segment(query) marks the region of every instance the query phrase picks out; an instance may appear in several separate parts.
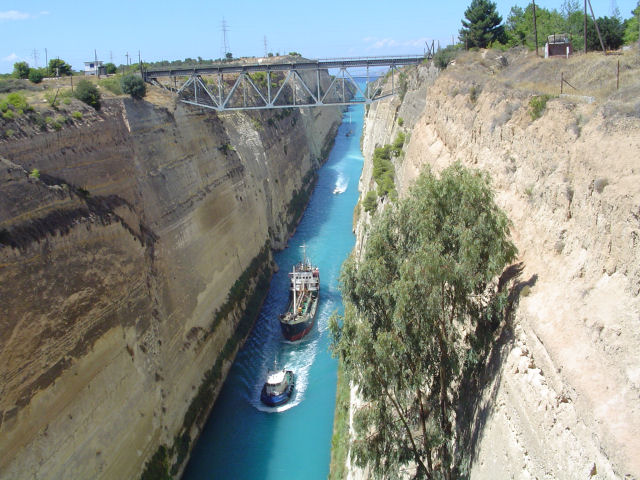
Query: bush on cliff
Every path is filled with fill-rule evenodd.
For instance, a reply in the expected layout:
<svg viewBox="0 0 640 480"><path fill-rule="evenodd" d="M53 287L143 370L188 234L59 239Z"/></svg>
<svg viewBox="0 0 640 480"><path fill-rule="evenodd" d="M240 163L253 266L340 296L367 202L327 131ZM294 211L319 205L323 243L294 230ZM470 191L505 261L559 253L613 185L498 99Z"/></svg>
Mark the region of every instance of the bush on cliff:
<svg viewBox="0 0 640 480"><path fill-rule="evenodd" d="M146 93L146 86L144 82L140 77L133 75L127 75L121 78L121 86L123 93L131 95L132 98L140 99L144 97Z"/></svg>
<svg viewBox="0 0 640 480"><path fill-rule="evenodd" d="M331 318L332 350L339 357L347 379L357 385L362 405L354 414L354 435L350 450L352 460L360 467L368 466L376 477L389 478L408 468L416 468L415 478L452 478L459 461L453 457L455 439L452 422L456 405L456 388L467 365L468 351L481 350L478 331L502 314L506 293L489 296L487 286L515 256L516 249L509 239L508 217L496 206L487 176L457 164L444 170L438 178L429 171L420 176L408 197L388 206L371 227L363 257L359 259L352 255L343 266L340 280L345 309L341 325L336 315Z"/></svg>
<svg viewBox="0 0 640 480"><path fill-rule="evenodd" d="M91 106L96 110L100 110L101 105L100 100L100 94L97 88L94 84L87 80L83 79L78 84L74 92L74 97Z"/></svg>

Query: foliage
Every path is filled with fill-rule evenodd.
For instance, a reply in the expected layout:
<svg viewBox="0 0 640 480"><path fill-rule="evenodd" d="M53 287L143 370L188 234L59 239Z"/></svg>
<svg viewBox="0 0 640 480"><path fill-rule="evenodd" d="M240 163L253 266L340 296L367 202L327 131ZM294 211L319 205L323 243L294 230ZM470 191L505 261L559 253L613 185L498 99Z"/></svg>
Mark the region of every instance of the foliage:
<svg viewBox="0 0 640 480"><path fill-rule="evenodd" d="M390 159L392 146L390 145L386 145L383 147L379 147L374 150L373 161L373 177L378 186L377 194L381 197L388 195L394 199L397 195L394 182L394 167Z"/></svg>
<svg viewBox="0 0 640 480"><path fill-rule="evenodd" d="M485 321L485 309L480 298L487 286L515 256L516 249L508 239L509 225L507 217L495 204L487 176L457 164L444 170L438 179L429 170L420 176L408 197L388 207L372 225L363 258L357 261L353 255L344 263L340 279L345 311L342 325L334 318L330 323L333 353L339 357L348 378L357 385L363 405L354 415L354 437L351 449L352 460L359 466L369 465L374 475L384 478L397 478L404 467L413 464L417 470L415 478L451 478L453 433L450 419L454 408L454 387L460 378L461 367L467 355L467 345L473 344L474 326ZM464 331L470 338L461 338Z"/></svg>
<svg viewBox="0 0 640 480"><path fill-rule="evenodd" d="M30 178L39 179L40 177L40 173L39 169L35 168L33 168L30 173L29 176Z"/></svg>
<svg viewBox="0 0 640 480"><path fill-rule="evenodd" d="M233 60L233 56L231 52L227 52L225 55L225 56L224 60L229 61Z"/></svg>
<svg viewBox="0 0 640 480"><path fill-rule="evenodd" d="M533 96L529 102L530 112L529 112L532 120L535 120L541 117L546 107L548 100L553 96L544 94L546 95Z"/></svg>
<svg viewBox="0 0 640 480"><path fill-rule="evenodd" d="M639 38L639 28L640 6L640 0L639 0L637 5L635 9L631 12L633 16L629 18L624 21L624 28L625 30L623 39L625 44L629 44L633 43L638 42Z"/></svg>
<svg viewBox="0 0 640 480"><path fill-rule="evenodd" d="M398 117L397 122L400 127L402 127L404 124L404 119L402 117Z"/></svg>
<svg viewBox="0 0 640 480"><path fill-rule="evenodd" d="M132 98L140 99L144 97L146 93L146 86L143 80L139 76L133 75L127 75L121 78L121 87L123 93L131 95Z"/></svg>
<svg viewBox="0 0 640 480"><path fill-rule="evenodd" d="M459 49L454 46L450 45L446 47L438 49L434 55L433 60L435 64L439 69L444 70L455 58Z"/></svg>
<svg viewBox="0 0 640 480"><path fill-rule="evenodd" d="M350 386L346 377L340 364L338 366L338 374L334 420L334 425L331 443L331 458L329 480L342 480L347 477L345 472L349 441L349 416Z"/></svg>
<svg viewBox="0 0 640 480"><path fill-rule="evenodd" d="M34 109L28 104L25 96L22 94L17 92L13 92L8 94L4 100L0 102L0 111L6 112L9 106L13 107L16 113L21 114L25 111L29 111Z"/></svg>
<svg viewBox="0 0 640 480"><path fill-rule="evenodd" d="M466 19L461 21L463 28L459 30L461 40L469 48L474 47L485 48L492 42L505 40L504 26L502 24L502 18L497 12L495 3L488 0L472 0L470 6L466 9L464 14Z"/></svg>
<svg viewBox="0 0 640 480"><path fill-rule="evenodd" d="M30 69L28 63L26 62L15 62L14 65L13 76L17 78L23 79L27 79L29 74Z"/></svg>
<svg viewBox="0 0 640 480"><path fill-rule="evenodd" d="M72 118L77 119L75 120L80 120L84 117L83 116L82 112L79 111L75 111L71 113Z"/></svg>
<svg viewBox="0 0 640 480"><path fill-rule="evenodd" d="M70 65L63 60L57 58L49 60L48 70L50 76L63 76L72 75L72 70Z"/></svg>
<svg viewBox="0 0 640 480"><path fill-rule="evenodd" d="M44 77L43 72L39 69L31 69L29 72L28 78L31 82L36 84L41 83Z"/></svg>
<svg viewBox="0 0 640 480"><path fill-rule="evenodd" d="M293 51L288 53L289 56L295 56L300 57L302 56L299 52Z"/></svg>
<svg viewBox="0 0 640 480"><path fill-rule="evenodd" d="M111 62L107 62L109 63L104 64L106 74L108 74L108 75L117 73L117 69L116 65Z"/></svg>
<svg viewBox="0 0 640 480"><path fill-rule="evenodd" d="M28 88L28 86L20 79L8 77L0 78L0 93L8 93L12 91Z"/></svg>
<svg viewBox="0 0 640 480"><path fill-rule="evenodd" d="M406 136L403 132L398 132L396 138L392 144L391 151L392 155L395 157L399 157L402 151L402 148L405 142Z"/></svg>
<svg viewBox="0 0 640 480"><path fill-rule="evenodd" d="M121 95L123 94L120 77L117 74L116 76L100 79L98 83L101 87L105 88L115 95Z"/></svg>
<svg viewBox="0 0 640 480"><path fill-rule="evenodd" d="M365 197L363 201L363 205L365 212L372 214L376 211L377 205L377 194L373 191L369 191Z"/></svg>
<svg viewBox="0 0 640 480"><path fill-rule="evenodd" d="M473 85L470 89L469 94L469 98L471 103L475 104L476 103L481 90L480 89L477 85Z"/></svg>
<svg viewBox="0 0 640 480"><path fill-rule="evenodd" d="M101 106L100 101L100 94L97 88L94 84L87 80L85 79L79 81L74 93L75 98L93 107L94 109L99 110Z"/></svg>
<svg viewBox="0 0 640 480"><path fill-rule="evenodd" d="M141 477L141 480L172 480L172 477L168 474L169 460L169 450L163 445L161 445L150 460L145 465L145 469Z"/></svg>
<svg viewBox="0 0 640 480"><path fill-rule="evenodd" d="M560 33L569 33L574 41L574 46L580 45L583 37L583 17L578 2L574 0L567 0L563 3L561 12L536 6L536 22L539 45L544 45L548 35ZM535 40L533 16L533 4L529 3L525 9L517 6L512 7L506 22L507 46L523 45L535 50Z"/></svg>
<svg viewBox="0 0 640 480"><path fill-rule="evenodd" d="M625 31L622 23L617 17L599 17L597 23L606 50L614 50L619 48L623 45ZM587 25L587 46L588 50L602 50L602 47L600 43L595 26L592 20L590 19Z"/></svg>
<svg viewBox="0 0 640 480"><path fill-rule="evenodd" d="M56 109L62 99L66 105L70 103L70 98L72 94L70 89L66 89L62 90L58 88L55 92L51 90L44 92L45 99L49 104L52 108Z"/></svg>

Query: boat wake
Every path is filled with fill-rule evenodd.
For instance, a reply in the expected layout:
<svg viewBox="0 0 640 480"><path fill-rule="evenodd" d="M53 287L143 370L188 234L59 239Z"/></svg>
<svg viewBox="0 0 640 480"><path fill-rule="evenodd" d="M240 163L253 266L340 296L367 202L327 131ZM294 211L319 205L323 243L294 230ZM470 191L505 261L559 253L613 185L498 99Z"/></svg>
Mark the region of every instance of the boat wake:
<svg viewBox="0 0 640 480"><path fill-rule="evenodd" d="M316 335L312 341L306 342L282 342L282 350L280 356L279 367L288 370L293 370L295 377L295 385L292 396L286 404L275 407L269 407L263 404L260 400L260 393L263 386L268 370L273 366L268 362L264 362L261 369L263 373L259 375L251 389L250 394L250 404L260 411L270 413L276 413L286 411L300 404L303 399L308 385L309 373L318 349L319 335Z"/></svg>
<svg viewBox="0 0 640 480"><path fill-rule="evenodd" d="M347 189L348 185L348 181L349 179L344 177L342 173L340 173L336 182L334 190L333 189L333 194L339 194L344 193Z"/></svg>

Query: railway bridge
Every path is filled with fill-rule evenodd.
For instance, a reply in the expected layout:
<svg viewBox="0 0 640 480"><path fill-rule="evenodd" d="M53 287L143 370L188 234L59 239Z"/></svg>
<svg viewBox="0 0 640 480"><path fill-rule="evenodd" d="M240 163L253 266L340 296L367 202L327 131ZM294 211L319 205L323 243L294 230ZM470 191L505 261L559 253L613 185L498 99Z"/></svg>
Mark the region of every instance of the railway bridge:
<svg viewBox="0 0 640 480"><path fill-rule="evenodd" d="M175 92L181 102L218 111L271 109L278 108L308 107L368 104L397 93L400 82L398 69L404 66L418 64L432 57L432 54L382 57L366 57L311 60L301 58L296 61L271 61L267 58L254 63L237 62L195 66L191 68L157 69L142 71L144 81ZM390 78L390 82L379 82L381 68Z"/></svg>

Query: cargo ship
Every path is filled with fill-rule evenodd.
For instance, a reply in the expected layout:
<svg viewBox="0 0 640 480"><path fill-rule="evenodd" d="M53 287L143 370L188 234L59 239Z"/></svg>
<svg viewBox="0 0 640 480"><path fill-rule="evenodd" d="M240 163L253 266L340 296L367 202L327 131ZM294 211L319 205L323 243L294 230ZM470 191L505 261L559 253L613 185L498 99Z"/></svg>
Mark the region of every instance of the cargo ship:
<svg viewBox="0 0 640 480"><path fill-rule="evenodd" d="M280 323L284 337L290 341L296 341L302 339L311 329L314 323L319 297L320 280L318 267L312 266L306 255L306 249L303 244L303 261L293 266L293 271L289 273L290 282L289 303L287 311L280 316Z"/></svg>

